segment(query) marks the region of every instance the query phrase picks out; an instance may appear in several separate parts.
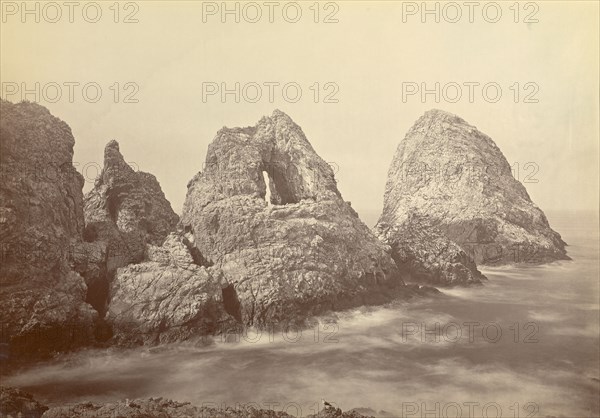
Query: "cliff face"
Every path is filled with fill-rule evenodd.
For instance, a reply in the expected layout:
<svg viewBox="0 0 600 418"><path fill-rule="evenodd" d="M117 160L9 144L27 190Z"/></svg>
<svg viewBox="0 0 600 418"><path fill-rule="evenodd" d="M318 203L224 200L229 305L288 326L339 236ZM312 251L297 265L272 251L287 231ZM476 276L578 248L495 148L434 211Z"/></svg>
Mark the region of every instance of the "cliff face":
<svg viewBox="0 0 600 418"><path fill-rule="evenodd" d="M37 104L24 102L16 104L1 100L0 135L0 161L1 171L0 194L0 236L2 260L0 270L0 316L2 320L2 342L9 344L11 358L23 355L48 353L86 343L93 339L92 328L97 313L86 303L87 289L83 279L71 268L73 243L79 242L84 226L82 188L83 178L72 165L74 138L68 125L50 114L47 109Z"/></svg>
<svg viewBox="0 0 600 418"><path fill-rule="evenodd" d="M103 321L110 299L110 286L118 268L145 261L148 251L154 251L149 262L154 262L155 249L176 226L178 219L153 175L135 171L126 164L115 140L106 145L104 168L94 187L83 201L83 178L72 165L74 139L68 125L53 116L42 106L25 102L17 104L1 101L0 156L2 180L0 187L0 237L2 262L0 268L0 315L2 319L1 354L3 358L14 359L42 356L106 340L110 335ZM199 283L184 281L195 274L180 275L180 269L175 271L179 285L186 289ZM176 284L159 280L155 285L169 294ZM151 328L155 323L134 309L135 314ZM185 316L185 307L180 303L175 316ZM134 299L139 294L126 292L125 298ZM129 289L124 281L118 288ZM203 285L191 293L199 293Z"/></svg>
<svg viewBox="0 0 600 418"><path fill-rule="evenodd" d="M372 303L381 303L407 291L388 250L359 219L355 211L341 198L330 166L317 155L299 127L284 113L276 110L271 117L263 117L254 128L222 128L209 147L204 171L196 175L189 183L180 226L187 235L191 250L200 265L219 267L223 274L223 282L230 286L231 297L240 300L241 323L248 325L258 325L304 318L313 313Z"/></svg>
<svg viewBox="0 0 600 418"><path fill-rule="evenodd" d="M456 243L478 264L498 264L518 262L531 262L536 263L568 258L560 235L551 229L545 215L531 200L523 185L513 177L510 166L503 154L491 139L457 116L438 110L432 110L425 113L414 125L399 144L388 173L384 202L384 209L377 226L380 236L388 243L396 242L394 229L410 228L414 219L424 223L437 235Z"/></svg>

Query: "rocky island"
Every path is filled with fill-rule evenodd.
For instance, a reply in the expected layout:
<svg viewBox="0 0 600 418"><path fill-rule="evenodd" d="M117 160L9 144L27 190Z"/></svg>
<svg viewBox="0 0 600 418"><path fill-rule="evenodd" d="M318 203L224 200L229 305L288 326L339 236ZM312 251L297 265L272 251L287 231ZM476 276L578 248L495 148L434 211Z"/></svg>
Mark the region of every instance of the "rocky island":
<svg viewBox="0 0 600 418"><path fill-rule="evenodd" d="M105 148L103 169L92 190L83 197L83 178L72 165L74 139L67 124L50 114L42 105L25 102L15 104L2 100L2 199L0 231L3 243L0 298L3 322L2 339L4 354L9 363L30 357L37 358L83 346L155 344L179 341L250 327L306 326L314 315L365 305L376 305L434 290L405 284L388 247L372 233L338 191L332 169L313 149L299 126L280 110L249 128L222 128L210 145L202 170L190 182L181 220L174 212L153 175L133 170L124 160L117 141L110 141Z"/></svg>
<svg viewBox="0 0 600 418"><path fill-rule="evenodd" d="M189 182L181 218L173 210L154 175L135 170L126 163L116 140L105 145L103 169L90 192L83 196L83 179L73 165L74 138L68 125L37 104L25 102L15 104L2 100L1 137L0 234L1 241L0 296L2 374L30 361L85 347L154 345L186 341L197 343L199 338L252 329L306 327L319 315L438 292L417 282L438 286L480 284L484 278L475 263L541 262L566 258L565 243L550 227L542 211L533 204L522 184L512 177L508 163L491 139L454 115L434 109L419 119L400 144L389 171L382 216L372 232L340 193L332 168L316 153L300 127L286 114L277 110L251 127L220 129L209 146L202 168ZM99 405L88 403L48 408L18 389L1 388L0 412L5 415L27 413L31 416L57 417L72 414L98 417L111 416L289 416L275 411L214 410L160 398ZM328 406L314 417L361 417L358 410L347 412ZM516 245L525 259L513 259ZM487 245L495 245L496 254L491 259Z"/></svg>
<svg viewBox="0 0 600 418"><path fill-rule="evenodd" d="M414 286L406 286L386 246L376 238L338 191L332 169L314 150L299 127L283 112L275 111L272 116L263 118L252 128L222 128L209 146L203 170L190 181L182 215L177 231L170 235L162 246L148 246L148 261L119 269L113 284L111 301L107 317L118 337L125 341L135 339L141 342L171 342L236 328L303 326L314 315L358 306L380 304L427 291Z"/></svg>
<svg viewBox="0 0 600 418"><path fill-rule="evenodd" d="M545 215L531 200L523 184L513 177L509 163L493 140L457 116L440 110L430 110L420 117L399 144L389 170L385 192L383 212L375 229L383 241L392 246L395 260L419 277L429 282L464 283L474 282L482 278L473 262L484 265L515 263L538 263L567 259L565 244L560 235L551 229ZM428 230L429 238L423 239L418 235ZM440 274L428 274L432 269Z"/></svg>

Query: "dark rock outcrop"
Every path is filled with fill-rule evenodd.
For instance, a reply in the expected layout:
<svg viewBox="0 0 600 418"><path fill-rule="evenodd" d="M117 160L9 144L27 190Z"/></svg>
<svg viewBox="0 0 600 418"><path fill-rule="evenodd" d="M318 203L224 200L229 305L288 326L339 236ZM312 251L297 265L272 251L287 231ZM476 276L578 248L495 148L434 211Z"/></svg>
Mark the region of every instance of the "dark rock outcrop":
<svg viewBox="0 0 600 418"><path fill-rule="evenodd" d="M179 218L164 195L156 178L150 174L136 171L126 163L120 152L118 143L112 140L105 147L103 169L93 188L85 197L84 213L86 226L83 235L85 242L75 249L75 266L85 279L90 290L88 300L103 316L107 308L110 284L118 268L141 262L146 258L146 244L161 245L169 233L175 229Z"/></svg>
<svg viewBox="0 0 600 418"><path fill-rule="evenodd" d="M310 414L309 418L375 418L371 415L364 415L357 410L359 409L355 409L345 412L344 412L339 408L329 405L325 405L317 414L311 415ZM358 408L361 409L372 410L369 408Z"/></svg>
<svg viewBox="0 0 600 418"><path fill-rule="evenodd" d="M1 343L9 346L7 355L12 359L32 355L42 355L88 343L93 339L93 323L98 315L86 302L87 290L83 278L71 268L72 245L80 240L84 225L82 189L83 178L72 165L74 138L68 125L52 115L42 106L27 102L15 104L2 100L0 104L0 162L1 170L0 193L0 240L1 244L0 289L0 316L2 320ZM77 333L71 331L75 326Z"/></svg>
<svg viewBox="0 0 600 418"><path fill-rule="evenodd" d="M234 407L224 406L216 408L207 406L198 407L188 402L179 402L163 398L157 398L126 400L122 400L112 403L99 404L88 402L53 407L49 408L36 401L31 394L15 388L0 386L0 416L8 418L14 417L49 418L81 417L98 418L112 418L116 417L129 418L187 418L191 417L230 418L293 418L287 412L270 409L260 409L250 404L246 405L240 404ZM338 408L330 406L325 406L316 414L307 416L307 418L369 418L369 416L361 414L356 410L345 412Z"/></svg>
<svg viewBox="0 0 600 418"><path fill-rule="evenodd" d="M16 388L0 386L0 417L15 417L40 418L49 408L36 401L31 394Z"/></svg>
<svg viewBox="0 0 600 418"><path fill-rule="evenodd" d="M178 230L170 235L161 246L148 244L145 261L118 269L110 287L111 300L106 319L113 329L115 341L123 345L160 343L196 339L201 336L243 331L245 327L284 327L290 324L303 326L315 314L367 304L382 304L395 298L428 292L416 286L405 286L386 248L360 220L350 205L342 200L331 169L314 151L297 125L285 114L275 111L272 117L262 119L255 128L222 129L209 148L205 170L189 182L183 217Z"/></svg>
<svg viewBox="0 0 600 418"><path fill-rule="evenodd" d="M178 402L162 398L152 398L148 399L140 399L102 404L85 403L51 408L43 414L43 418L59 418L75 416L94 418L111 418L115 417L132 418L187 418L191 417L198 418L290 418L294 416L282 411L267 409L261 409L248 405L241 405L234 407L224 407L216 408L204 406L200 407L195 406L188 402ZM307 418L373 418L354 411L343 412L338 408L329 407L323 409L317 414L308 415Z"/></svg>
<svg viewBox="0 0 600 418"><path fill-rule="evenodd" d="M145 242L155 245L161 245L168 234L174 230L179 220L177 215L164 195L156 178L151 174L134 170L131 166L126 163L120 152L118 143L113 140L106 145L104 153L104 167L93 188L85 197L85 216L86 226L109 221L116 225L117 229L123 233L130 233L137 232L142 236ZM90 236L94 236L94 231L89 231Z"/></svg>
<svg viewBox="0 0 600 418"><path fill-rule="evenodd" d="M209 146L204 171L199 173L190 181L180 225L186 234L197 259L223 271L223 285L233 286L227 292L230 296L230 306L233 311L238 300L242 325L259 325L302 321L311 315L328 310L338 310L365 304L379 304L410 292L402 280L395 264L388 253L389 248L382 244L362 222L348 203L343 200L337 188L332 169L314 150L299 127L284 113L276 110L271 117L263 117L254 128L222 128Z"/></svg>
<svg viewBox="0 0 600 418"><path fill-rule="evenodd" d="M466 254L478 264L499 264L521 262L536 263L568 258L560 235L551 229L545 215L531 200L524 186L513 177L509 163L492 139L458 117L440 110L432 110L425 113L413 126L399 145L389 170L384 202L384 209L376 228L384 241L397 248L410 250L410 246L403 243L403 231L415 229L413 222L424 223L436 237L435 242L447 239L459 245ZM454 259L474 273L474 267L463 263L463 254L452 249L452 256L443 251L440 257ZM433 249L425 249L429 256L442 248L436 245ZM424 268L428 269L429 261L423 261ZM446 242L440 246L452 246Z"/></svg>
<svg viewBox="0 0 600 418"><path fill-rule="evenodd" d="M112 418L116 417L129 418L188 418L192 417L205 418L292 418L292 416L284 412L253 408L255 407L237 408L229 407L225 408L197 407L188 402L178 402L161 398L142 399L103 404L83 403L73 405L51 408L44 414L42 418L60 418L73 416L95 418Z"/></svg>

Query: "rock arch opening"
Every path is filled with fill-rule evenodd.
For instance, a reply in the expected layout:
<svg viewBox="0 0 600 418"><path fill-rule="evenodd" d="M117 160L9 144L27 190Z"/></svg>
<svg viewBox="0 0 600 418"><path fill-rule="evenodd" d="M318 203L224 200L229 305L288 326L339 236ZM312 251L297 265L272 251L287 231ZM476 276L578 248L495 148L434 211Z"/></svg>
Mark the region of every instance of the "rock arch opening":
<svg viewBox="0 0 600 418"><path fill-rule="evenodd" d="M298 178L292 179L292 174L293 169L289 169L287 164L275 162L265 163L262 169L262 173L266 188L265 200L271 204L284 205L293 203L297 203L301 200L297 195L296 190L298 186L294 187L294 181L301 180Z"/></svg>
<svg viewBox="0 0 600 418"><path fill-rule="evenodd" d="M266 188L265 195L265 199L267 203L267 205L271 205L272 203L271 189L270 182L267 172L263 170L262 172L264 183L265 181L265 190Z"/></svg>

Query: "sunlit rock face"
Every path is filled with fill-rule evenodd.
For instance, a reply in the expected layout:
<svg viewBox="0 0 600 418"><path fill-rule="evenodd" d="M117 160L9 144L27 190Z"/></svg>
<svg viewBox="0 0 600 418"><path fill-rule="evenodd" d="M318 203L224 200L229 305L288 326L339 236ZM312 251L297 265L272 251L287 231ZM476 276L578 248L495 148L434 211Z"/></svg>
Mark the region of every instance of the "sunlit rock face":
<svg viewBox="0 0 600 418"><path fill-rule="evenodd" d="M486 265L527 262L536 263L568 258L560 235L551 229L545 215L531 200L524 186L513 177L509 163L493 140L457 116L440 110L430 110L418 119L399 144L388 173L383 212L375 229L383 240L395 248L394 256L397 261L411 259L410 263L424 271L431 270L430 254L439 254L437 281L442 281L457 268L462 270L462 282L468 282L479 277L475 267L465 259L465 254L477 263ZM414 253L406 238L424 227L434 236L428 240L435 243L431 248L423 248L425 255L415 254L405 257L404 253Z"/></svg>
<svg viewBox="0 0 600 418"><path fill-rule="evenodd" d="M9 353L3 353L11 359L27 356L42 356L58 350L65 350L93 341L93 324L98 314L86 303L87 289L83 278L72 269L72 245L80 241L84 226L82 189L84 181L73 165L73 153L74 139L69 126L38 104L26 102L15 104L2 100L0 104L0 162L1 170L0 193L0 316L2 323L1 343L6 344Z"/></svg>
<svg viewBox="0 0 600 418"><path fill-rule="evenodd" d="M224 330L234 328L240 318L238 305L230 303L226 296L228 285L217 268L201 266L194 261L183 236L177 233L171 233L161 247L148 245L147 258L143 263L129 265L119 269L111 283L111 300L106 318L113 330L113 342L121 345L166 343L192 339L201 336L217 334Z"/></svg>
<svg viewBox="0 0 600 418"><path fill-rule="evenodd" d="M343 200L338 190L332 169L314 150L299 127L284 113L276 111L269 117L263 117L254 127L221 129L209 146L204 169L190 181L180 224L202 264L219 268L225 281L232 286L231 293L240 301L241 323L248 325L262 325L275 322L301 320L313 313L366 304L381 303L409 292L388 252L390 248L380 242L362 222L349 204Z"/></svg>

